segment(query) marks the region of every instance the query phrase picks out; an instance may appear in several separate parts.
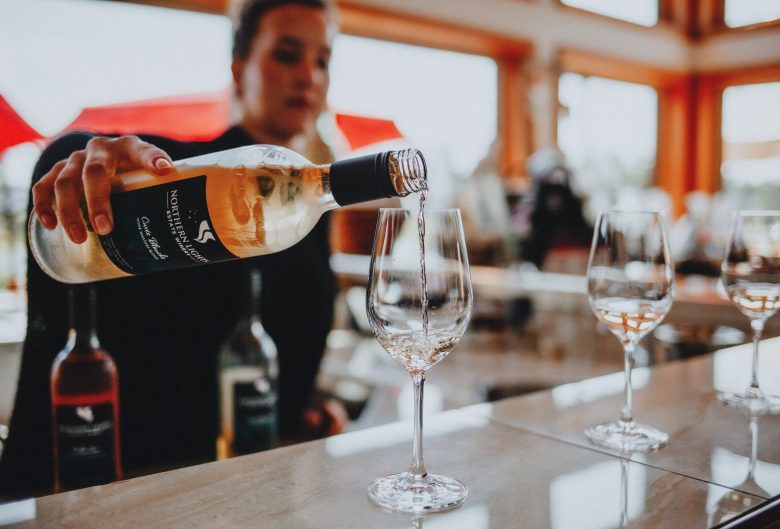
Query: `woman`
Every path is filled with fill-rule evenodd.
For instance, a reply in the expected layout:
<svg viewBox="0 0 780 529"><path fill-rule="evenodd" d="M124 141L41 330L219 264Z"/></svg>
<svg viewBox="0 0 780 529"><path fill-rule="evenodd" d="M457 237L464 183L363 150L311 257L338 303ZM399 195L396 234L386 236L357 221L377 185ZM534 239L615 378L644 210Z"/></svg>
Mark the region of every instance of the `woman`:
<svg viewBox="0 0 780 529"><path fill-rule="evenodd" d="M260 269L263 279L262 319L279 350L279 415L281 436L293 439L301 435L303 417L313 397L315 379L330 326L335 285L328 263L328 220L326 216L300 244L271 256L96 283L98 304L97 329L102 345L113 355L119 371L123 466L128 476L214 459L217 430L216 354L241 314L231 294L246 288L240 281L246 266ZM298 149L324 107L329 83L328 65L332 42L337 30L334 13L325 0L250 0L243 8L234 38L232 71L241 111L239 122L214 141L185 143L149 136L99 137L78 133L58 138L43 152L33 174L32 203L34 212L47 229L61 223L72 241L79 243L87 238L78 202L84 195L91 224L101 234L108 234L114 225L108 195L114 173L139 168L161 175L171 170L172 158L179 159L255 143L270 143ZM9 438L0 465L0 492L15 495L49 492L52 481L52 462L49 375L52 360L65 343L67 334L67 287L46 276L28 253L29 323Z"/></svg>

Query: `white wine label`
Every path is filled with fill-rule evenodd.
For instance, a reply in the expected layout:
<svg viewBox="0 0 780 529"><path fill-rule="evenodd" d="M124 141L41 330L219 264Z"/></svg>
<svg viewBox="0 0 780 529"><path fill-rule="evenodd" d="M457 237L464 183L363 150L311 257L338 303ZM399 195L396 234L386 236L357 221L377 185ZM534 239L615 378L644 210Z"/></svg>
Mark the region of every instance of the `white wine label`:
<svg viewBox="0 0 780 529"><path fill-rule="evenodd" d="M55 422L57 447L59 466L59 483L65 489L72 489L113 482L116 478L113 404L107 404L80 406L56 406L55 411Z"/></svg>
<svg viewBox="0 0 780 529"><path fill-rule="evenodd" d="M235 259L236 257L225 248L214 229L208 212L206 198L206 175L195 177L132 191L113 194L111 200L114 217L114 229L109 235L99 237L102 247L113 263L127 273L138 274Z"/></svg>
<svg viewBox="0 0 780 529"><path fill-rule="evenodd" d="M234 420L234 433L233 448L239 452L250 452L268 449L273 447L275 443L277 430L276 409L276 395L270 383L263 378L252 382L242 382L233 384Z"/></svg>

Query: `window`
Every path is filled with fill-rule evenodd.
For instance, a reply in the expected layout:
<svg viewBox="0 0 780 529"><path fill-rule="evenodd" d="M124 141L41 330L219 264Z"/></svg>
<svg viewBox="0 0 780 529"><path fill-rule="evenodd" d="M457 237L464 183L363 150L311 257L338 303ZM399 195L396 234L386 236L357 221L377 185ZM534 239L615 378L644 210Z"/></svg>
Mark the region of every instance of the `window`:
<svg viewBox="0 0 780 529"><path fill-rule="evenodd" d="M725 0L725 8L724 19L726 26L733 28L766 22L774 20L780 19L780 0Z"/></svg>
<svg viewBox="0 0 780 529"><path fill-rule="evenodd" d="M780 201L780 82L727 87L723 95L722 129L723 153L721 169L722 189L731 200L735 207L742 209L776 209Z"/></svg>
<svg viewBox="0 0 780 529"><path fill-rule="evenodd" d="M336 40L331 67L330 107L336 112L364 115L393 120L404 138L423 151L428 162L432 189L436 189L436 200L448 201L455 187L451 178L469 175L481 159L486 156L497 132L497 64L487 57L345 35L341 35Z"/></svg>
<svg viewBox="0 0 780 529"><path fill-rule="evenodd" d="M621 0L560 0L563 4L614 18L631 22L645 26L652 26L658 23L658 0L633 0L629 1Z"/></svg>
<svg viewBox="0 0 780 529"><path fill-rule="evenodd" d="M658 100L656 91L650 86L573 73L564 73L559 80L558 144L572 170L575 188L588 199L587 209L591 214L614 203L624 191L644 188L652 185L656 157Z"/></svg>

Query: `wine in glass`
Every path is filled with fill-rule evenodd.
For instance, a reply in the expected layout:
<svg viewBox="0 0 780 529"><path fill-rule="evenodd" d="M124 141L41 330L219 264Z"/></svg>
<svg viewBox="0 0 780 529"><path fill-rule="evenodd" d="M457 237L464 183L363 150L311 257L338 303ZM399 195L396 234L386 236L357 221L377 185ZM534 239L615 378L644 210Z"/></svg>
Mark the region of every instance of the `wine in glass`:
<svg viewBox="0 0 780 529"><path fill-rule="evenodd" d="M586 436L593 444L623 451L647 451L660 448L668 442L668 435L652 427L639 424L633 419L631 374L635 358L635 351L641 338L659 324L671 307L674 290L674 275L663 216L657 212L608 211L600 214L596 223L587 272L589 301L597 317L619 340L624 350L624 368L625 372L624 401L621 415L618 420L589 427L584 431Z"/></svg>
<svg viewBox="0 0 780 529"><path fill-rule="evenodd" d="M721 269L721 280L729 297L739 310L750 319L753 336L752 370L750 386L743 393L719 393L719 399L727 404L742 408L752 414L780 413L780 397L765 394L759 387L758 378L759 343L765 323L780 307L780 211L740 211L735 214L730 237Z"/></svg>
<svg viewBox="0 0 780 529"><path fill-rule="evenodd" d="M381 477L372 482L368 490L369 498L379 506L396 512L417 513L433 512L454 508L466 499L467 489L463 483L451 477L428 473L423 460L422 429L423 384L428 371L446 356L458 342L466 329L472 309L472 290L462 224L459 210L422 210L418 215L403 209L386 208L380 210L373 247L367 295L367 312L372 331L383 348L406 368L414 383L414 439L412 464L408 471Z"/></svg>

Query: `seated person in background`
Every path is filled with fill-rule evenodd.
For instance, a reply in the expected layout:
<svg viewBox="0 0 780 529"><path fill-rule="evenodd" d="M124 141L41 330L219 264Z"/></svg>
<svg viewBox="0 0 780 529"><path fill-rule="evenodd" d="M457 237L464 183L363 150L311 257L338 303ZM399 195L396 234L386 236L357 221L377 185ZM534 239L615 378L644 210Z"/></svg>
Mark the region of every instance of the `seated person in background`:
<svg viewBox="0 0 780 529"><path fill-rule="evenodd" d="M521 258L534 264L541 270L549 253L553 248L589 248L592 236L592 227L584 217L581 199L575 195L570 185L571 170L566 166L563 155L558 149L546 149L537 152L528 159L527 170L532 180L532 188L521 206L529 211L529 232L521 246Z"/></svg>
<svg viewBox="0 0 780 529"><path fill-rule="evenodd" d="M323 425L333 434L344 424L338 413L328 422L328 411L312 408L316 377L331 324L335 286L329 265L328 216L301 242L288 250L267 256L97 283L97 331L102 344L114 357L119 372L121 452L126 477L214 459L218 427L217 352L241 315L231 293L247 287L241 281L243 267L259 268L263 280L262 321L279 348L279 423L282 440L296 440L307 434L304 422ZM43 153L34 170L33 210L48 229L61 222L74 242L85 241L85 232L79 209L79 198L85 193L92 225L103 235L113 229L107 190L116 171L143 168L157 175L169 171L172 158L179 159L251 144L268 143L300 149L298 142L310 132L325 104L329 80L328 66L332 42L337 30L333 8L324 0L249 0L243 9L234 38L232 72L242 109L239 122L213 141L184 143L157 136L105 138L76 132L57 139ZM68 331L67 286L48 277L28 252L29 318L16 399L6 446L0 462L0 494L17 496L50 492L53 478L49 374L54 357L65 345Z"/></svg>

